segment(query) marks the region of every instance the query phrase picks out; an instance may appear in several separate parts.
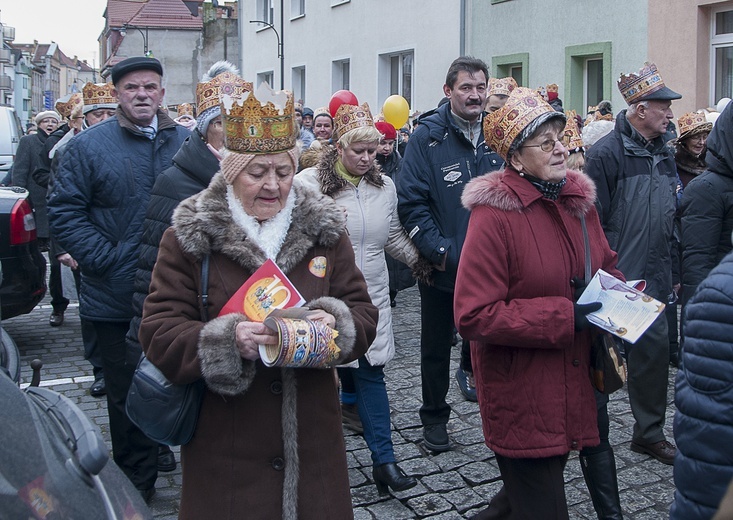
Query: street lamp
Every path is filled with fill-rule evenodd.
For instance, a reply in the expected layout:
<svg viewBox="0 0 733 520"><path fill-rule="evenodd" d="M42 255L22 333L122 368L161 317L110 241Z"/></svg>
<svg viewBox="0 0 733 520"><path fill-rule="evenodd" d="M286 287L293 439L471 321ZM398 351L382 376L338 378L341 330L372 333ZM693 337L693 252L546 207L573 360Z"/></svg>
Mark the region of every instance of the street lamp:
<svg viewBox="0 0 733 520"><path fill-rule="evenodd" d="M268 22L260 20L250 20L249 23L259 23L265 25L274 31L277 39L278 51L278 57L280 60L280 90L284 90L284 60L283 45L279 34L274 25ZM281 14L282 17L282 11Z"/></svg>
<svg viewBox="0 0 733 520"><path fill-rule="evenodd" d="M119 32L122 37L126 37L127 29L136 29L141 35L143 39L144 51L144 56L149 57L153 57L153 52L148 50L148 28L146 27L144 33L140 27L124 24Z"/></svg>

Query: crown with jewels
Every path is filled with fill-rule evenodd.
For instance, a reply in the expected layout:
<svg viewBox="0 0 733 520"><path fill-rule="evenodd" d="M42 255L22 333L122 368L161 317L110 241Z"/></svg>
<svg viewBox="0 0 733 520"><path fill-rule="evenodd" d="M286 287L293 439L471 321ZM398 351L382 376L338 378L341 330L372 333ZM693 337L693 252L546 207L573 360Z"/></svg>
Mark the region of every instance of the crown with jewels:
<svg viewBox="0 0 733 520"><path fill-rule="evenodd" d="M87 106L106 104L117 104L117 100L113 93L114 85L110 82L96 84L89 82L84 85L82 90L83 94L83 104Z"/></svg>
<svg viewBox="0 0 733 520"><path fill-rule="evenodd" d="M707 121L707 119L704 113L693 112L684 114L678 118L679 135L679 139L683 139L704 132L711 132L713 124Z"/></svg>
<svg viewBox="0 0 733 520"><path fill-rule="evenodd" d="M70 95L60 99L55 103L55 109L63 118L67 119L69 118L74 107L83 103L83 98L81 93L77 92Z"/></svg>
<svg viewBox="0 0 733 520"><path fill-rule="evenodd" d="M188 116L194 119L194 109L192 104L188 103L182 103L177 105L177 117Z"/></svg>
<svg viewBox="0 0 733 520"><path fill-rule="evenodd" d="M489 83L489 88L488 95L505 95L507 96L518 86L515 79L511 77L499 78L490 78Z"/></svg>
<svg viewBox="0 0 733 520"><path fill-rule="evenodd" d="M538 117L547 112L555 112L553 108L541 97L539 93L528 88L518 87L513 90L504 106L494 112L487 114L484 118L483 127L486 143L506 161L509 150L514 141L527 126Z"/></svg>
<svg viewBox="0 0 733 520"><path fill-rule="evenodd" d="M631 104L640 100L655 92L664 88L665 84L662 79L655 64L649 62L645 62L644 66L640 69L638 74L632 73L625 75L623 73L617 83L619 89L627 104Z"/></svg>
<svg viewBox="0 0 733 520"><path fill-rule="evenodd" d="M253 91L253 86L251 82L246 81L232 72L223 72L207 82L198 83L196 87L196 96L197 112L199 115L209 108L220 105L221 95L227 95L235 97L244 97L245 93Z"/></svg>
<svg viewBox="0 0 733 520"><path fill-rule="evenodd" d="M566 119L566 123L564 133L567 142L566 146L571 152L581 149L584 145L576 119L577 115L576 110L565 111Z"/></svg>
<svg viewBox="0 0 733 520"><path fill-rule="evenodd" d="M221 108L225 132L225 147L229 150L241 153L261 154L274 153L290 150L296 146L297 131L294 116L294 107L292 91L273 91L267 83L262 83L258 88L256 94L250 91L246 99L222 93Z"/></svg>
<svg viewBox="0 0 733 520"><path fill-rule="evenodd" d="M342 104L338 109L334 117L334 136L340 138L348 132L357 128L368 126L374 126L374 121L368 103L365 102L361 105L356 105Z"/></svg>
<svg viewBox="0 0 733 520"><path fill-rule="evenodd" d="M325 115L332 119L329 109L327 106L317 108L314 112L314 119L319 116L324 115Z"/></svg>

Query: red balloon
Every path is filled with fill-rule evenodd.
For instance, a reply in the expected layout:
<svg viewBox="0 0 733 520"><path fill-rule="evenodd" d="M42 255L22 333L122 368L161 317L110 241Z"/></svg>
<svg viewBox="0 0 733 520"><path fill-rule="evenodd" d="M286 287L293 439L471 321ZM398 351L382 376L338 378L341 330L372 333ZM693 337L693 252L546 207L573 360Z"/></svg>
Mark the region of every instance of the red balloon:
<svg viewBox="0 0 733 520"><path fill-rule="evenodd" d="M329 110L332 117L336 117L335 116L338 109L342 104L346 104L356 106L358 105L358 101L355 95L351 92L347 90L339 90L333 94L331 99L329 103Z"/></svg>

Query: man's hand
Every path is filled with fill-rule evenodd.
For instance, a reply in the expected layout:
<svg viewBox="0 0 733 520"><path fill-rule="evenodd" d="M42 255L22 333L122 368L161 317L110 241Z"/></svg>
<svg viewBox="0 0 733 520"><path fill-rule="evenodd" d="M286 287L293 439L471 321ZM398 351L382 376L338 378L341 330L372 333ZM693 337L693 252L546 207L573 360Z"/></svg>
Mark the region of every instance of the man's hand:
<svg viewBox="0 0 733 520"><path fill-rule="evenodd" d="M57 260L62 264L74 270L78 269L78 264L74 258L68 253L64 253L57 256Z"/></svg>

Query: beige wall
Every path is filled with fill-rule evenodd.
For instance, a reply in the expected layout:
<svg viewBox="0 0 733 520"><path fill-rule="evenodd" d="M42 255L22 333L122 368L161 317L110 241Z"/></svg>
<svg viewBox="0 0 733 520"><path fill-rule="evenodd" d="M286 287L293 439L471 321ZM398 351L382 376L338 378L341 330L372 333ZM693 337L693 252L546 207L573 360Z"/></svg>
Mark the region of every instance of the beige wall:
<svg viewBox="0 0 733 520"><path fill-rule="evenodd" d="M667 86L683 95L682 99L673 103L673 109L676 117L685 113L713 105L718 100L712 100L710 73L711 49L710 43L711 29L710 13L714 7L729 7L733 10L733 1L707 0L649 0L648 58L656 63Z"/></svg>

